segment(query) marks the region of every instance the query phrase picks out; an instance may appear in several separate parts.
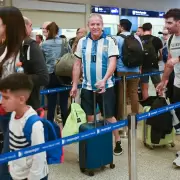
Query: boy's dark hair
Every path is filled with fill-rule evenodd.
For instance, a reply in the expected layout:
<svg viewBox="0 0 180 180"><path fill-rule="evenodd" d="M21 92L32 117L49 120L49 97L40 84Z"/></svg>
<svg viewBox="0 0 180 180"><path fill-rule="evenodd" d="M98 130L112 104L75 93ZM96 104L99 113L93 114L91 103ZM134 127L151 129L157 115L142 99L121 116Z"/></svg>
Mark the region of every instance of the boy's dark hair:
<svg viewBox="0 0 180 180"><path fill-rule="evenodd" d="M31 92L33 88L33 83L30 77L27 75L23 73L16 73L12 74L1 80L0 81L0 91L5 91L9 90L13 92L14 91L25 90Z"/></svg>
<svg viewBox="0 0 180 180"><path fill-rule="evenodd" d="M138 29L143 29L143 27L141 26L139 26Z"/></svg>
<svg viewBox="0 0 180 180"><path fill-rule="evenodd" d="M174 9L170 9L164 16L165 19L171 18L175 18L173 19L177 21L180 20L180 9L176 8Z"/></svg>
<svg viewBox="0 0 180 180"><path fill-rule="evenodd" d="M143 23L142 29L143 27L143 31L151 31L152 29L152 24L150 23L145 23L144 25Z"/></svg>
<svg viewBox="0 0 180 180"><path fill-rule="evenodd" d="M43 40L43 36L39 34L37 35L35 36L38 36L41 40L42 42Z"/></svg>
<svg viewBox="0 0 180 180"><path fill-rule="evenodd" d="M120 22L120 26L123 27L124 30L129 32L131 30L132 24L128 19L121 19Z"/></svg>

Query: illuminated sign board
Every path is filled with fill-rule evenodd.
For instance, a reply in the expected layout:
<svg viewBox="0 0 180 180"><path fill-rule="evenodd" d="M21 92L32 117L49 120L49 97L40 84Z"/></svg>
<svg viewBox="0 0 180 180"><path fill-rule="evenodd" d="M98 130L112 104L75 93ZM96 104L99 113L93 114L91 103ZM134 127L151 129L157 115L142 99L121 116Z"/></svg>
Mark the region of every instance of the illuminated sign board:
<svg viewBox="0 0 180 180"><path fill-rule="evenodd" d="M126 9L122 8L121 11L121 15L128 16L132 16L147 17L152 17L163 18L163 17L165 13L165 12L148 11L143 10L131 9Z"/></svg>
<svg viewBox="0 0 180 180"><path fill-rule="evenodd" d="M104 14L115 15L119 15L119 8L113 7L108 7L96 6L92 6L91 8L91 12L94 13Z"/></svg>

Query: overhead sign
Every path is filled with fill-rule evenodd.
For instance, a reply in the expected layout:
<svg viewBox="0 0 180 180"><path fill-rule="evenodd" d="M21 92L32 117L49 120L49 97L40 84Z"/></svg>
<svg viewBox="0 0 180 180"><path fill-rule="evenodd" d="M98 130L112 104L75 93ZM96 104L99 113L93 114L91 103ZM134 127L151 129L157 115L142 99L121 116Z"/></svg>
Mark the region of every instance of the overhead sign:
<svg viewBox="0 0 180 180"><path fill-rule="evenodd" d="M110 7L96 6L92 6L91 8L91 12L94 13L104 14L115 15L119 15L119 8L115 7Z"/></svg>
<svg viewBox="0 0 180 180"><path fill-rule="evenodd" d="M122 8L121 11L121 15L128 16L132 16L147 17L154 17L163 18L163 17L165 13L165 12L150 11L141 10L133 9L126 9Z"/></svg>

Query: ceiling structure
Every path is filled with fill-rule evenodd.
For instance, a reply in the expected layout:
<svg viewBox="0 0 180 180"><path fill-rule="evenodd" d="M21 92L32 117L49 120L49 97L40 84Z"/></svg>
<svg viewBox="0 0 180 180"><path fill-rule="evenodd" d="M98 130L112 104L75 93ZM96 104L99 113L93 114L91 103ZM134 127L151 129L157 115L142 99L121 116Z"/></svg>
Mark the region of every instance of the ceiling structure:
<svg viewBox="0 0 180 180"><path fill-rule="evenodd" d="M171 8L179 7L180 9L180 0L40 0L43 1L59 2L72 3L89 4L93 5L97 5L112 6L123 8L133 8L146 10L150 10L165 11Z"/></svg>

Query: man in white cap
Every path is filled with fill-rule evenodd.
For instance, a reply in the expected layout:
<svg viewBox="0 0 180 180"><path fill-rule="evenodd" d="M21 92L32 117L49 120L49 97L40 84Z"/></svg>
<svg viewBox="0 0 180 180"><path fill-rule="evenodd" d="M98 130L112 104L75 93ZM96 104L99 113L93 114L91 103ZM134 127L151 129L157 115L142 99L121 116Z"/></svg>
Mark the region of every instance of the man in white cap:
<svg viewBox="0 0 180 180"><path fill-rule="evenodd" d="M162 35L163 48L162 49L162 61L159 62L159 70L162 71L164 70L165 64L167 62L168 56L168 46L167 42L170 36L170 35L167 29L164 28L163 31L158 33L158 34Z"/></svg>

